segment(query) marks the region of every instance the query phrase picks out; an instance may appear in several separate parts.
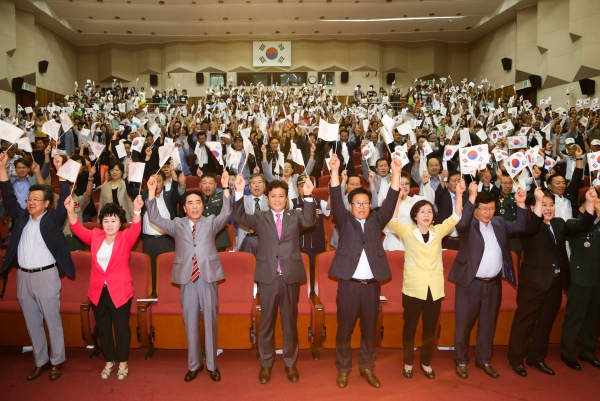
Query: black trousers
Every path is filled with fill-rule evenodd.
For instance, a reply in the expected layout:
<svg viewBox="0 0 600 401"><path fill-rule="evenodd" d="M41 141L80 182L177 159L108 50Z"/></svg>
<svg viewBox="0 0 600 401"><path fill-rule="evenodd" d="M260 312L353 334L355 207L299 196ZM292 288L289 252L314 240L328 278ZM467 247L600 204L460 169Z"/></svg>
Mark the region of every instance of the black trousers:
<svg viewBox="0 0 600 401"><path fill-rule="evenodd" d="M535 363L543 362L547 355L550 333L562 301L562 286L560 277L555 277L549 289L544 291L525 285L518 286L517 295L517 307L511 328L507 358L511 364L522 364L525 357L528 363Z"/></svg>
<svg viewBox="0 0 600 401"><path fill-rule="evenodd" d="M95 316L99 339L103 354L107 362L124 362L128 361L129 352L130 346L131 332L129 324L130 314L130 310L133 298L131 298L123 305L118 308L116 308L111 298L107 287L104 286L97 306L92 303L92 307ZM115 336L113 338L113 325L114 327ZM116 340L116 351L115 348L115 338Z"/></svg>
<svg viewBox="0 0 600 401"><path fill-rule="evenodd" d="M567 360L576 361L576 355L575 350L579 340L579 357L583 359L592 360L597 360L595 351L597 343L599 329L600 307L600 287L586 287L575 284L571 284L567 292L567 301L564 321L562 329L561 344L561 353Z"/></svg>
<svg viewBox="0 0 600 401"><path fill-rule="evenodd" d="M452 358L456 364L468 364L470 360L468 355L470 335L476 321L478 322L477 332L476 359L477 364L489 364L493 351L493 338L502 296L502 288L501 277L491 282L485 282L475 279L466 287L457 284L455 292L455 314L456 318L454 342L455 350Z"/></svg>
<svg viewBox="0 0 600 401"><path fill-rule="evenodd" d="M352 368L352 361L350 341L357 319L360 318L361 340L359 359L359 369L367 369L374 370L376 329L377 318L379 309L381 288L380 281L369 284L363 284L347 280L340 279L338 283L338 289L336 298L338 327L336 337L336 366L339 373L349 373Z"/></svg>
<svg viewBox="0 0 600 401"><path fill-rule="evenodd" d="M428 289L427 299L424 300L402 294L402 302L404 310L403 317L404 321L403 332L403 347L404 363L408 365L413 365L414 357L414 339L419 318L422 313L423 319L423 324L422 345L420 355L420 363L426 366L430 366L433 354L433 350L435 337L435 333L441 309L441 298L434 302L430 289Z"/></svg>
<svg viewBox="0 0 600 401"><path fill-rule="evenodd" d="M286 284L281 275L276 275L274 281L270 284L258 283L258 290L262 307L260 320L258 344L261 361L261 367L272 367L275 359L275 341L274 334L278 311L280 311L283 334L283 361L285 367L295 367L298 355L298 333L297 326L299 293L300 289L300 283Z"/></svg>
<svg viewBox="0 0 600 401"><path fill-rule="evenodd" d="M157 294L157 268L156 264L158 256L164 253L175 251L174 239L169 236L165 236L157 238L143 235L142 249L145 254L149 255L151 262L152 290L152 294Z"/></svg>

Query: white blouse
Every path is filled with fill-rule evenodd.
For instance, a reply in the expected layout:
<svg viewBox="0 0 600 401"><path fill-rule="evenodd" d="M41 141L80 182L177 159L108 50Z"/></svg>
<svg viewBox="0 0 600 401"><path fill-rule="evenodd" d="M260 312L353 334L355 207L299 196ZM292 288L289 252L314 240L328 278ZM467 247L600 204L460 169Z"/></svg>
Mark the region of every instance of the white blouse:
<svg viewBox="0 0 600 401"><path fill-rule="evenodd" d="M114 241L108 245L104 240L96 255L97 261L101 268L106 272L112 253L113 249Z"/></svg>

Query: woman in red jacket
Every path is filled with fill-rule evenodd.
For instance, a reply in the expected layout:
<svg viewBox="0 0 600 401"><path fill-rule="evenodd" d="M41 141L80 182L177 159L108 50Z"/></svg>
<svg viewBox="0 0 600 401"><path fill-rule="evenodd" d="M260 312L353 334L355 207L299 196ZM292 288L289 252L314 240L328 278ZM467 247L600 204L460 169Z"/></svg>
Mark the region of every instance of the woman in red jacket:
<svg viewBox="0 0 600 401"><path fill-rule="evenodd" d="M129 325L130 312L133 296L132 278L129 263L131 251L141 231L141 210L143 206L142 197L138 196L134 202L134 214L132 220L131 228L121 231L122 225L127 222L125 212L117 203L106 204L100 211L98 218L102 225L102 229L89 230L83 227L74 211L73 199L69 196L65 201L65 207L68 213L68 219L73 234L80 238L83 242L91 246L92 264L88 296L91 301L97 324L102 349L106 362L105 368L101 372L102 379L108 379L115 366L115 360L119 361L118 379L123 380L128 374L128 360L131 331ZM114 323L116 344L116 352L112 329Z"/></svg>

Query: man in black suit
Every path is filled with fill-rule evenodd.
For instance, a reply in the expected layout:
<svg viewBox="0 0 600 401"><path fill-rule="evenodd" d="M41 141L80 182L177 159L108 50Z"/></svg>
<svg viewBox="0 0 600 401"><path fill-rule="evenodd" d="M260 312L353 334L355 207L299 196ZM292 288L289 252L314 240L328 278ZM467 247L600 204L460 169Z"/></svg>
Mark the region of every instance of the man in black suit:
<svg viewBox="0 0 600 401"><path fill-rule="evenodd" d="M336 253L328 274L339 279L336 299L338 328L336 338L336 364L338 371L337 384L341 389L347 386L349 373L352 367L350 340L356 321L360 316L361 344L359 360L360 375L373 387L380 388L380 383L374 372L376 334L375 330L380 301L381 281L391 278L391 271L380 239L382 231L393 216L399 194L400 176L402 165L398 159L394 159L392 165L393 172L389 191L379 211L370 211L371 193L363 188L356 188L348 194L349 210L345 208L339 178L340 159L334 154L330 161L331 175L330 194L333 217L339 232L339 241Z"/></svg>
<svg viewBox="0 0 600 401"><path fill-rule="evenodd" d="M520 235L524 253L524 258L519 273L519 286L517 292L517 309L514 316L509 341L508 359L513 371L523 377L528 376L522 361L526 358L527 365L536 367L540 372L550 375L556 374L544 361L548 350L550 333L562 301L562 289L567 290L570 284L570 267L566 247L566 237L580 234L590 229L594 222L594 203L597 198L596 189L590 188L586 195L586 211L581 219L572 219L566 222L562 219L555 217L554 195L548 191L545 195L539 187L535 192L536 204L526 231Z"/></svg>
<svg viewBox="0 0 600 401"><path fill-rule="evenodd" d="M69 183L59 177L60 196L55 209L48 211L54 200L54 192L52 187L45 185L34 185L30 187L27 203L27 209L22 209L17 200L6 170L7 156L4 151L0 156L0 189L4 206L13 223L13 228L0 273L4 273L12 266L17 266L17 298L22 309L32 345L36 367L28 376L26 380L35 380L46 370L50 369L50 380L56 380L62 375L61 365L65 359L63 328L59 310L60 304L61 275L75 276L75 269L71 257L69 247L63 232L63 225L67 214L63 201L71 194ZM44 324L45 320L51 344L51 354L49 358ZM62 156L56 155L53 163L58 171L62 165Z"/></svg>
<svg viewBox="0 0 600 401"><path fill-rule="evenodd" d="M579 191L582 186L583 172L583 163L582 165L583 151L575 144L575 158L576 162L570 182L567 187L566 181L564 176L555 174L548 177L546 181L546 186L555 196L555 215L565 221L579 215L578 199Z"/></svg>
<svg viewBox="0 0 600 401"><path fill-rule="evenodd" d="M502 276L516 286L515 274L508 237L511 234L525 231L527 223L527 211L525 207L526 194L520 187L515 196L518 205L516 222L511 222L495 215L495 196L489 192L478 193L478 185L473 181L469 186L469 196L460 221L456 227L460 237L460 249L450 272L448 278L456 283L455 304L456 320L454 342L455 350L453 356L456 366L456 372L460 378L468 378L467 365L469 361L468 353L470 335L476 321L478 320L476 355L476 366L484 370L490 377L496 378L500 376L490 363L494 333L502 295Z"/></svg>
<svg viewBox="0 0 600 401"><path fill-rule="evenodd" d="M203 174L210 173L217 175L221 173L222 169L220 164L210 149L206 145L206 133L203 131L199 131L197 137L197 143L194 148L194 152L196 153L195 165L196 163L197 167L190 170L193 171L197 171L199 168ZM189 138L188 141L189 144Z"/></svg>
<svg viewBox="0 0 600 401"><path fill-rule="evenodd" d="M435 202L437 209L436 218L436 222L440 223L452 215L455 209L456 188L462 178L460 172L456 170L453 170L449 172L444 170L441 174L442 178L438 187L435 192ZM451 249L458 250L460 247L459 236L456 229L442 240L442 247L445 249ZM466 205L467 195L466 192L463 196L463 204Z"/></svg>
<svg viewBox="0 0 600 401"><path fill-rule="evenodd" d="M340 131L340 141L335 141L330 143L330 146L334 151L341 163L341 170L347 170L349 175L354 174L355 172L353 157L353 153L356 148L359 147L362 141L362 137L356 134L355 140L352 142L349 141L349 131L345 128Z"/></svg>

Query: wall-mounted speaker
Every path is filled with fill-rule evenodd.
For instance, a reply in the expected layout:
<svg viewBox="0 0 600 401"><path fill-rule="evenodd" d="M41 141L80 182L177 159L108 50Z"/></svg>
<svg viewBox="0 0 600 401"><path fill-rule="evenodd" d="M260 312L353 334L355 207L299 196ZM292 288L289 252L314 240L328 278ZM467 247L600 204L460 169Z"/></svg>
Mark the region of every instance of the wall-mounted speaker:
<svg viewBox="0 0 600 401"><path fill-rule="evenodd" d="M595 93L595 81L590 79L585 78L587 79L583 79L579 80L579 82L582 94L586 95L590 95Z"/></svg>
<svg viewBox="0 0 600 401"><path fill-rule="evenodd" d="M345 71L344 71L342 72L341 73L341 83L348 83L349 79L349 72Z"/></svg>
<svg viewBox="0 0 600 401"><path fill-rule="evenodd" d="M158 76L156 75L150 75L150 84L154 86L158 85Z"/></svg>
<svg viewBox="0 0 600 401"><path fill-rule="evenodd" d="M12 84L11 86L13 91L19 90L22 89L23 84L24 82L24 78L20 77L18 77L12 79Z"/></svg>
<svg viewBox="0 0 600 401"><path fill-rule="evenodd" d="M507 71L511 70L512 66L512 59L508 58L503 58L501 59L502 65L504 70Z"/></svg>
<svg viewBox="0 0 600 401"><path fill-rule="evenodd" d="M41 73L46 73L49 65L49 61L43 60L38 63L39 71Z"/></svg>
<svg viewBox="0 0 600 401"><path fill-rule="evenodd" d="M204 73L196 73L196 83L199 84L204 84Z"/></svg>
<svg viewBox="0 0 600 401"><path fill-rule="evenodd" d="M392 85L395 80L395 73L389 73L388 72L386 81L388 85Z"/></svg>
<svg viewBox="0 0 600 401"><path fill-rule="evenodd" d="M542 84L542 80L541 76L537 75L530 75L529 78L530 83L532 88L541 88Z"/></svg>

